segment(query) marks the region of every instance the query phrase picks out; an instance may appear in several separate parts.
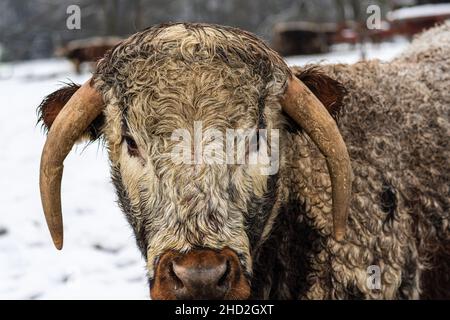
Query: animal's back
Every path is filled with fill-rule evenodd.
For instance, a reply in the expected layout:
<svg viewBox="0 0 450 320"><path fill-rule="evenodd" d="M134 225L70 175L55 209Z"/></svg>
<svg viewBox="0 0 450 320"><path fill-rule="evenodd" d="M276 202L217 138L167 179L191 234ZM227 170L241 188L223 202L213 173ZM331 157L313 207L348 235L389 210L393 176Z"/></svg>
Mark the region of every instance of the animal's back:
<svg viewBox="0 0 450 320"><path fill-rule="evenodd" d="M395 260L408 271L402 275L402 282L414 287L413 276L423 270L421 277L422 298L449 297L450 286L449 182L450 150L448 143L450 132L449 112L450 107L450 23L429 31L417 38L405 53L390 63L382 63L378 61L362 62L352 66L345 65L325 66L325 72L340 81L349 90L339 124L349 150L355 172L353 216L376 212L376 216L366 217L372 221L365 222L366 227L373 224L378 225L382 231L377 241L384 242L377 250L383 251L388 247ZM374 203L380 204L377 208L368 208Z"/></svg>

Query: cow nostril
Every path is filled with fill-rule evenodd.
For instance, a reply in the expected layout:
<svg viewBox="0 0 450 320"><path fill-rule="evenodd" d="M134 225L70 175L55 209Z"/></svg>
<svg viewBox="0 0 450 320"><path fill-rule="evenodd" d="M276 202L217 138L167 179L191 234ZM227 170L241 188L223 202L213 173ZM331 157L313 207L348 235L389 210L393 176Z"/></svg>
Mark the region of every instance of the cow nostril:
<svg viewBox="0 0 450 320"><path fill-rule="evenodd" d="M169 272L171 278L172 278L174 286L174 290L176 291L177 290L183 289L184 287L183 281L179 278L175 271L175 263L176 262L172 261Z"/></svg>
<svg viewBox="0 0 450 320"><path fill-rule="evenodd" d="M227 258L225 270L223 274L218 281L217 285L220 287L223 287L228 286L229 281L227 281L231 272L231 265L229 260Z"/></svg>

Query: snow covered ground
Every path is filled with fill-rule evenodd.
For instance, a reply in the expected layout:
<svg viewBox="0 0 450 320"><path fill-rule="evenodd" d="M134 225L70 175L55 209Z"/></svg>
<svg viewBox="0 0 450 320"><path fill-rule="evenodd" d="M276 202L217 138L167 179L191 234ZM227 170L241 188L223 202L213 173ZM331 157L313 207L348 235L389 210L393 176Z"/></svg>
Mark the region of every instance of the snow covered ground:
<svg viewBox="0 0 450 320"><path fill-rule="evenodd" d="M0 110L3 115L0 119L0 204L0 299L148 299L148 287L145 275L145 263L135 245L131 229L115 203L115 195L109 179L108 162L105 151L96 144L78 147L66 158L62 192L65 232L64 249L59 252L53 247L41 208L38 184L40 154L45 139L42 130L36 124L36 108L45 95L59 88L61 82L71 80L80 84L90 77L88 73L78 76L73 74L71 64L61 60L52 59L12 64L0 65ZM314 56L290 57L288 63L298 65L309 63L350 63L359 60L359 51L340 49L336 53ZM389 60L405 47L405 42L368 46L368 57Z"/></svg>
<svg viewBox="0 0 450 320"><path fill-rule="evenodd" d="M292 56L286 59L289 65L302 65L314 63L328 64L333 63L354 63L361 60L361 48L358 46L353 48L350 46L345 44L343 45L338 45L334 47L332 52L324 54L314 55ZM389 61L403 51L408 42L406 40L396 39L397 41L377 44L366 44L364 48L366 59L379 59L385 61Z"/></svg>
<svg viewBox="0 0 450 320"><path fill-rule="evenodd" d="M65 228L65 248L60 252L53 248L41 209L38 184L40 154L44 141L44 136L40 127L36 125L36 108L44 96L58 88L61 81L84 82L90 75L75 76L72 72L72 66L65 61L48 60L23 63L0 67L0 105L3 115L0 119L0 216L0 299L37 299L126 298L139 299L149 297L145 273L145 264L136 248L130 227L115 204L115 198L112 186L109 181L108 162L105 152L97 144L77 147L66 160L62 191Z"/></svg>

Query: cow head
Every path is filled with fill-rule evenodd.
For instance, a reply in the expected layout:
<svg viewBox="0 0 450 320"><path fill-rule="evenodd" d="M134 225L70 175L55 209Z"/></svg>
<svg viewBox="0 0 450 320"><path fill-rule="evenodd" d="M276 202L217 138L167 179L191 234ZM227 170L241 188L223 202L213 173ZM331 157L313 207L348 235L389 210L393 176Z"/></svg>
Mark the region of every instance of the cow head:
<svg viewBox="0 0 450 320"><path fill-rule="evenodd" d="M263 171L261 163L248 163L249 152L244 152L244 161L236 161L240 143L235 136L231 139L236 145L228 155L235 161L226 162L227 132L258 131L256 152L264 146L278 157L272 158L276 168L283 163L283 146L279 148L276 137L266 132L278 129L282 133L289 117L308 134L326 158L331 178L335 239L343 239L350 189L351 170L347 150L335 123L324 105L331 106L330 90L321 90L320 80L333 87L325 77L303 74L303 82L294 77L281 58L252 35L236 29L206 25L176 24L150 28L124 41L99 63L94 77L80 87L71 86L50 95L40 106L41 118L49 131L42 155L40 186L44 211L55 246L61 250L63 237L60 189L64 159L80 136L95 139L101 135L106 142L112 167L112 175L121 208L134 230L138 246L146 259L152 297L158 299L243 299L249 297L252 271L252 252L268 235L277 212L277 197L278 189L277 170Z"/></svg>

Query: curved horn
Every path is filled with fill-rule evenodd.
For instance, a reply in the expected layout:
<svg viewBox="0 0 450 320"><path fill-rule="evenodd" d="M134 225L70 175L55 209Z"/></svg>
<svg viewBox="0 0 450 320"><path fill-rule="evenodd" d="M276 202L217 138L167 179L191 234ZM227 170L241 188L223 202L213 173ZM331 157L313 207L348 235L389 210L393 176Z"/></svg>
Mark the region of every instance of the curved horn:
<svg viewBox="0 0 450 320"><path fill-rule="evenodd" d="M42 152L40 170L40 188L42 204L45 216L55 247L60 250L63 244L63 226L61 204L61 183L63 172L63 162L77 140L83 133L89 125L102 111L104 103L100 94L95 89L91 87L89 80L77 90L64 107L54 121L50 129Z"/></svg>
<svg viewBox="0 0 450 320"><path fill-rule="evenodd" d="M338 241L344 238L351 193L352 175L351 165L349 155L345 144L336 123L323 105L313 93L299 80L295 76L288 81L288 86L281 100L282 109L295 121L299 124L312 139L326 159L328 169L330 176L332 188L333 214L334 236Z"/></svg>

